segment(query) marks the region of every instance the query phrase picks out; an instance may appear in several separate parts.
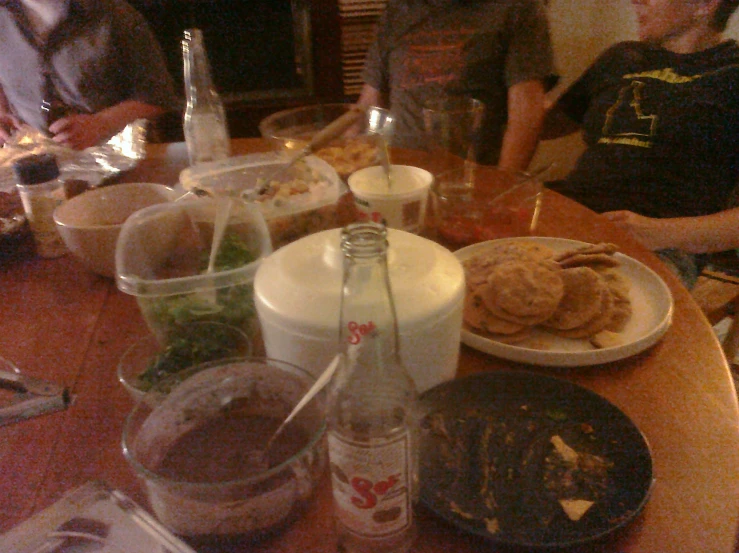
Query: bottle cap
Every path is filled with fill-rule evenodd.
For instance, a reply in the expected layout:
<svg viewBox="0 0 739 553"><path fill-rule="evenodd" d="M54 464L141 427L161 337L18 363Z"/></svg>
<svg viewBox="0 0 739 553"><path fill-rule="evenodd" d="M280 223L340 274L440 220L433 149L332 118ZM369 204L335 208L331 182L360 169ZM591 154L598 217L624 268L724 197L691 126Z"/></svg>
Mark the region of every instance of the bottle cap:
<svg viewBox="0 0 739 553"><path fill-rule="evenodd" d="M24 185L31 185L43 183L58 178L60 173L56 157L52 154L35 154L21 158L13 164L13 170L18 183Z"/></svg>

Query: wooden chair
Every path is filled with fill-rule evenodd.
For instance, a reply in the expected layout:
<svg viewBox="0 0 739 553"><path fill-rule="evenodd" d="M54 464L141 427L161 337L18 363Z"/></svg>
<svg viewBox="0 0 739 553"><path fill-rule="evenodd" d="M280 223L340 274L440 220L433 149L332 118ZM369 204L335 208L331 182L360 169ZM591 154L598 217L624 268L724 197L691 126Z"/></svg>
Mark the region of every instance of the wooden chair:
<svg viewBox="0 0 739 553"><path fill-rule="evenodd" d="M726 318L730 318L729 330L721 343L732 371L739 372L739 317L739 258L735 251L710 255L708 264L701 273L695 285L691 291L693 297L701 308L711 324L715 325Z"/></svg>

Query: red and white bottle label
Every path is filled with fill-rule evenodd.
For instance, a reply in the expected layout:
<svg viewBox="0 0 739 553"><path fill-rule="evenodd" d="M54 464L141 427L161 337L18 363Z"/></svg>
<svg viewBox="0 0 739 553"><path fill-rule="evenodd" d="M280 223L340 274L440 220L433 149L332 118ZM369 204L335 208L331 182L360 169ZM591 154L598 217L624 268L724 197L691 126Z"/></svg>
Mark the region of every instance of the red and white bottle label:
<svg viewBox="0 0 739 553"><path fill-rule="evenodd" d="M401 532L412 524L410 468L410 435L406 432L390 439L374 440L369 443L349 440L332 431L328 436L333 492L337 516L342 525L361 536L376 538Z"/></svg>

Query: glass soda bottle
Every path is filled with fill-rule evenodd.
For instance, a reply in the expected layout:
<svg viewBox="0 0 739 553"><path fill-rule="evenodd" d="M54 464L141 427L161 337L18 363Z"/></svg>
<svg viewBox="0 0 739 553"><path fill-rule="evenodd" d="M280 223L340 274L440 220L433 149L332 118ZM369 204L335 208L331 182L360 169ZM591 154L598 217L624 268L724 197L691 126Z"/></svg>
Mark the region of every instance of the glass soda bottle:
<svg viewBox="0 0 739 553"><path fill-rule="evenodd" d="M186 29L182 43L184 63L184 77L186 96L186 106L183 119L183 128L190 165L224 159L230 156L230 142L224 105L213 84L209 63L205 49L202 31L198 29Z"/></svg>
<svg viewBox="0 0 739 553"><path fill-rule="evenodd" d="M370 222L351 224L342 230L341 245L344 257L344 270L340 323L340 351L345 355L329 391L328 443L339 550L351 553L404 552L410 548L415 537L415 526L413 508L417 495L417 392L413 381L400 359L397 319L391 291L387 262L388 241L385 226Z"/></svg>

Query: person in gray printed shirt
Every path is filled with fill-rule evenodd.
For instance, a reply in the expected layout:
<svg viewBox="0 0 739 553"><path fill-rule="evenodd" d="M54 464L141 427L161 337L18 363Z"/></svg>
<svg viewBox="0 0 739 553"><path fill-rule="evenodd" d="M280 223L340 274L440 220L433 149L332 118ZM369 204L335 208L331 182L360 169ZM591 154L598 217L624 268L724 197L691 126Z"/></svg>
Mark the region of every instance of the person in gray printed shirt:
<svg viewBox="0 0 739 553"><path fill-rule="evenodd" d="M485 103L486 113L480 145L482 149L481 162L515 170L525 170L535 151L545 111L545 91L553 82L553 57L546 13L540 0L389 0L378 26L377 37L367 56L363 75L365 83L358 104L389 107L396 119L393 142L396 146L414 148L423 147L424 134L422 108L425 103L444 94L459 94L473 97Z"/></svg>

